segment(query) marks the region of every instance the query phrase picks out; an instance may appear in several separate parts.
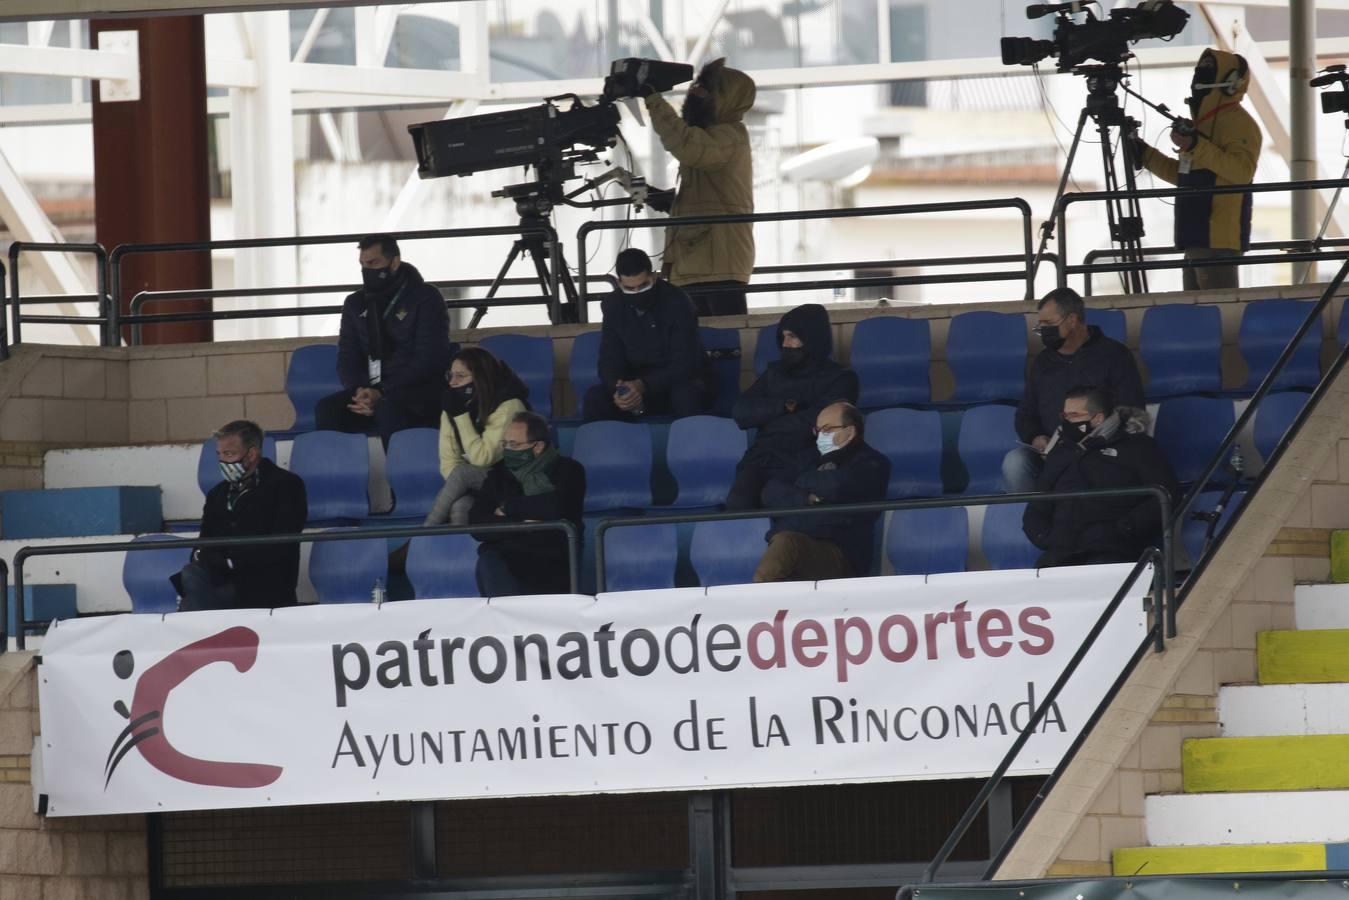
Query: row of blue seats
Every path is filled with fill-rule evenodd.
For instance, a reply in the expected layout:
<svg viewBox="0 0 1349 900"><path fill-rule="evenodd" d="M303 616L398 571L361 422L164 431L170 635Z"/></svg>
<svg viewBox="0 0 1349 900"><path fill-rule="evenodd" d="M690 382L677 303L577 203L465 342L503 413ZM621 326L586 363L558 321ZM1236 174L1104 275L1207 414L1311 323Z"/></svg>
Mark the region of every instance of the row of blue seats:
<svg viewBox="0 0 1349 900"><path fill-rule="evenodd" d="M715 507L725 500L748 437L731 419L695 415L665 424L591 422L566 432L562 450L587 468L586 514L657 507L692 508ZM866 441L892 461L888 498L937 496L955 489L968 495L1002 492L1002 458L1016 442L1013 406L990 404L955 412L901 408L881 409L867 416ZM289 468L306 481L311 524L359 521L368 518L368 442L364 436L312 431L295 437ZM1154 434L1182 484L1196 480L1236 420L1233 399L1185 395L1161 402ZM410 429L393 435L386 457L386 473L397 503L390 518L405 521L424 517L441 485L436 429ZM1268 458L1309 396L1301 391L1270 394L1256 411L1253 440L1262 457ZM959 416L953 457L964 470L964 478L944 476L944 420ZM210 443L203 446L199 477L204 490L219 480Z"/></svg>
<svg viewBox="0 0 1349 900"><path fill-rule="evenodd" d="M1222 332L1220 310L1215 306L1176 304L1148 308L1143 315L1138 346L1148 374L1147 397L1152 400L1193 393L1219 393L1222 389ZM956 380L950 403L961 404L1016 401L1023 392L1026 361L1026 319L1022 314L973 311L952 317L944 353ZM850 347L850 363L861 381L860 405L867 409L931 403L929 319L880 315L857 322ZM1246 304L1238 333L1238 346L1250 373L1240 392L1250 393L1260 383L1313 306L1313 301L1270 299ZM498 333L483 339L482 346L511 365L530 388L530 405L547 417L553 416L554 354L551 337ZM318 399L339 389L335 374L336 347L332 345L311 345L294 351L285 386L298 415L292 429L297 432L314 429L313 408ZM1319 321L1303 341L1276 385L1278 389L1311 388L1319 382L1322 331ZM572 348L568 378L577 397L597 381L598 330L577 335ZM740 361L727 355L713 361L716 389L715 414L727 415L739 391ZM754 372L759 375L778 354L775 324L759 330L754 358ZM1088 322L1124 342L1126 325L1123 310L1088 310ZM710 351L740 351L739 330L701 328L704 347ZM1349 341L1349 316L1340 316L1339 342Z"/></svg>
<svg viewBox="0 0 1349 900"><path fill-rule="evenodd" d="M935 508L892 512L883 550L896 575L920 575L965 571L969 560L969 521L966 507ZM695 586L680 583L680 537L677 525L652 524L612 528L605 532L605 570L607 591L623 591ZM696 585L707 587L750 582L764 548L768 519L699 522L692 526L686 556ZM376 579L388 580L389 543L382 539L360 539L314 544L308 571L321 603L352 603L368 601ZM476 597L476 542L468 534L413 537L405 562L413 596L421 598ZM187 563L188 550L152 550L127 553L122 578L135 612L166 612L174 610L177 599L167 578ZM1024 503L985 507L979 541L983 557L993 569L1033 568L1040 551L1028 542L1021 529ZM1182 528L1182 541L1191 559L1199 558L1208 525L1193 519ZM1196 509L1212 510L1217 502L1218 491L1201 494ZM1225 511L1219 529L1224 527L1244 495L1238 495ZM147 534L137 541L155 541L175 536Z"/></svg>

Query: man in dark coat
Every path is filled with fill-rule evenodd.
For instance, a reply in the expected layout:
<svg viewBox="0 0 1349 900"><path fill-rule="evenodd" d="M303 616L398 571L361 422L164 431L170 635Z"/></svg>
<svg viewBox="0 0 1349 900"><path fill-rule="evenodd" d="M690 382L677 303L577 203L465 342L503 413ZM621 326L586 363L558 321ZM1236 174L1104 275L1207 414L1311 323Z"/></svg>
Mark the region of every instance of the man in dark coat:
<svg viewBox="0 0 1349 900"><path fill-rule="evenodd" d="M1147 416L1143 410L1114 405L1106 389L1086 386L1070 389L1064 402L1062 418L1036 489L1051 492L1137 487L1158 485L1175 497L1179 490L1173 471L1155 441L1147 433ZM1147 547L1157 545L1161 537L1160 503L1151 496L1069 500L1060 502L1036 501L1027 505L1022 527L1028 538L1044 552L1038 562L1039 567L1137 561Z"/></svg>
<svg viewBox="0 0 1349 900"><path fill-rule="evenodd" d="M1071 288L1060 288L1050 292L1039 302L1037 331L1045 347L1033 360L1026 382L1025 392L1016 412L1015 427L1022 444L1012 449L1004 459L1003 474L1008 492L1019 493L1032 491L1044 463L1044 456L1050 437L1057 429L1065 395L1070 388L1079 385L1097 385L1107 390L1119 406L1143 408L1145 400L1141 380L1134 358L1126 346L1104 335L1097 326L1086 326L1084 301Z"/></svg>
<svg viewBox="0 0 1349 900"><path fill-rule="evenodd" d="M585 491L585 470L579 462L561 455L549 443L549 423L535 412L518 412L504 433L502 460L492 466L470 512L471 524L567 520L580 531ZM521 533L483 533L476 536L480 542L477 575L479 590L484 597L530 594L567 593L570 589L567 539L559 530Z"/></svg>
<svg viewBox="0 0 1349 900"><path fill-rule="evenodd" d="M301 533L307 518L306 488L301 478L282 469L262 456L263 431L251 421L235 421L224 426L214 434L223 481L207 492L199 537L216 538ZM229 548L197 548L189 564L171 578L180 596L179 610L266 608L295 605L299 562L299 543L274 543L261 546Z"/></svg>
<svg viewBox="0 0 1349 900"><path fill-rule="evenodd" d="M587 390L583 402L584 421L633 417L646 414L689 416L706 411L707 391L704 376L705 360L693 306L686 293L654 274L649 256L638 248L629 248L619 253L615 268L620 290L602 303L603 323L598 363L599 384Z"/></svg>
<svg viewBox="0 0 1349 900"><path fill-rule="evenodd" d="M446 371L458 346L450 343L448 317L442 296L436 288L427 284L414 266L401 260L397 242L388 235L369 235L359 242L364 288L345 298L339 334L337 372L344 389L319 400L315 408L316 429L358 433L377 432L387 447L391 434L412 427L437 427L440 414L439 402Z"/></svg>
<svg viewBox="0 0 1349 900"><path fill-rule="evenodd" d="M864 416L850 403L837 401L820 412L816 426L818 461L792 481L770 480L762 492L765 505L771 508L805 507L820 504L845 504L884 500L890 473L890 460L864 442ZM805 580L810 581L868 575L872 564L874 527L880 513L827 515L799 515L774 518L767 536L769 545L755 572L754 582Z"/></svg>
<svg viewBox="0 0 1349 900"><path fill-rule="evenodd" d="M820 304L806 304L784 314L777 331L781 356L734 402L733 417L742 430L757 429L757 436L738 464L736 475L725 505L728 510L754 509L763 506L762 491L770 479L791 482L816 459L814 427L821 410L840 399L855 403L858 396L858 380L855 374L832 360L832 334L827 312Z"/></svg>

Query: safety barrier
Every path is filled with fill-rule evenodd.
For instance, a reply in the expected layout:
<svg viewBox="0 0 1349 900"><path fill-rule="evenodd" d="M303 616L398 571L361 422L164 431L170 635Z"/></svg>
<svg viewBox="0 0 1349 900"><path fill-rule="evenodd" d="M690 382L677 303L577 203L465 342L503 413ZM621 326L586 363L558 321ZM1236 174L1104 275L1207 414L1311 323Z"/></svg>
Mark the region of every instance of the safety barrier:
<svg viewBox="0 0 1349 900"><path fill-rule="evenodd" d="M1317 262L1349 258L1349 239L1323 239L1319 242L1299 241L1276 241L1254 242L1250 245L1250 251L1283 250L1293 250L1318 253ZM1108 248L1098 248L1087 253L1083 260L1083 267L1091 267L1102 259L1110 259L1119 255L1118 249ZM1161 256L1182 254L1184 250L1174 246L1164 247L1143 247L1140 251L1142 256ZM1268 259L1263 257L1242 256L1221 260L1220 263L1239 267L1263 263ZM1094 296L1094 286L1093 271L1085 271L1083 296ZM1317 248L1346 247L1344 251L1338 252L1324 251ZM1177 267L1188 265L1185 260L1177 260ZM1280 261L1287 262L1287 258L1280 256Z"/></svg>
<svg viewBox="0 0 1349 900"><path fill-rule="evenodd" d="M85 324L98 325L100 332L100 343L107 345L111 335L108 316L108 253L102 245L97 243L76 243L30 242L14 241L8 249L10 289L10 327L5 339L4 356L8 355L8 345L22 343L22 324ZM36 253L86 253L95 256L96 289L94 294L74 295L48 295L22 298L18 262L23 252ZM93 316L41 315L26 315L21 311L24 305L46 305L95 301L99 306L99 315ZM0 319L4 318L5 297L0 294Z"/></svg>

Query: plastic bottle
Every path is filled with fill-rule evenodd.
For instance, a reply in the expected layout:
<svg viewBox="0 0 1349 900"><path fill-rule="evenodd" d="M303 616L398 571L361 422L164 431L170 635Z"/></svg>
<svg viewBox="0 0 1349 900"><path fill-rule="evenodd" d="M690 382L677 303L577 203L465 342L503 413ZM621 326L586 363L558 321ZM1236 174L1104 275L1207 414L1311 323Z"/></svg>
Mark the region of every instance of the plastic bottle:
<svg viewBox="0 0 1349 900"><path fill-rule="evenodd" d="M371 602L377 605L383 603L385 599L385 586L383 578L377 577L373 584L371 592Z"/></svg>

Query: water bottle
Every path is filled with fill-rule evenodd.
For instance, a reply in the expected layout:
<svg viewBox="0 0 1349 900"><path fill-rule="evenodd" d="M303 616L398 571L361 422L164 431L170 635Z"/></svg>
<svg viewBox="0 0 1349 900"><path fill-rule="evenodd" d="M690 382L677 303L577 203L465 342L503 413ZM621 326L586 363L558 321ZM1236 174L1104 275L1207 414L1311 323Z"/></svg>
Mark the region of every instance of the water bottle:
<svg viewBox="0 0 1349 900"><path fill-rule="evenodd" d="M371 603L378 605L383 603L385 599L385 584L382 578L377 577L373 584L371 594Z"/></svg>
<svg viewBox="0 0 1349 900"><path fill-rule="evenodd" d="M1232 450L1229 463L1233 473L1239 477L1244 473L1244 458L1239 445L1234 443Z"/></svg>

